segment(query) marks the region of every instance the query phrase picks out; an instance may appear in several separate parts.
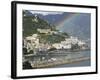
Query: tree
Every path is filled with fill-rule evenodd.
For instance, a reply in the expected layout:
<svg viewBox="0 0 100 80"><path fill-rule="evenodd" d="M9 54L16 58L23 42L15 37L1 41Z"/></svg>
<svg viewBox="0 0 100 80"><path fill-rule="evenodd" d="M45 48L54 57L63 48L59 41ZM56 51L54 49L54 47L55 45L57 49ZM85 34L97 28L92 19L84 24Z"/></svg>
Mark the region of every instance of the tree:
<svg viewBox="0 0 100 80"><path fill-rule="evenodd" d="M79 49L80 48L78 44L72 44L71 50Z"/></svg>
<svg viewBox="0 0 100 80"><path fill-rule="evenodd" d="M31 64L27 61L25 62L23 62L23 69L32 69L32 68Z"/></svg>

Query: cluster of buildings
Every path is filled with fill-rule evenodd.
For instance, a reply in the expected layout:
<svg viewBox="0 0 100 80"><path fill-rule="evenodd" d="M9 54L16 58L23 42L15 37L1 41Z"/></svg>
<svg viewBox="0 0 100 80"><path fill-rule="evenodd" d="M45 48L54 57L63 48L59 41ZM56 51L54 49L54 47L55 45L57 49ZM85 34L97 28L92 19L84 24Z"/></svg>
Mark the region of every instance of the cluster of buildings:
<svg viewBox="0 0 100 80"><path fill-rule="evenodd" d="M52 34L50 35L54 34L58 34L58 32L56 31L54 31L50 29L37 29L37 30L39 33L50 34L48 35Z"/></svg>
<svg viewBox="0 0 100 80"><path fill-rule="evenodd" d="M80 40L76 37L72 37L72 36L68 38L65 38L65 40L60 42L61 43L57 43L51 44L47 43L43 44L45 43L40 43L39 39L39 35L38 34L34 34L31 36L29 36L24 39L23 43L24 49L25 47L28 51L29 53L30 50L34 50L33 51L37 49L39 50L37 51L46 51L52 48L61 49L71 49L72 47L72 46L77 44L81 49L86 49L86 43L84 41ZM47 31L39 29L37 30L42 33L45 32L46 33L50 32L49 28Z"/></svg>
<svg viewBox="0 0 100 80"><path fill-rule="evenodd" d="M30 50L34 50L33 51L36 49L38 49L40 51L45 51L51 48L51 47L48 43L44 44L45 43L40 43L39 39L38 34L34 34L31 36L26 37L23 41L23 47L27 49L29 53Z"/></svg>
<svg viewBox="0 0 100 80"><path fill-rule="evenodd" d="M66 38L65 41L61 41L60 43L54 43L53 46L54 47L57 49L71 49L73 45L76 45L76 43L78 47L79 46L82 50L84 48L85 50L85 47L86 43L84 41L80 40L76 37L72 37L72 35L70 38Z"/></svg>

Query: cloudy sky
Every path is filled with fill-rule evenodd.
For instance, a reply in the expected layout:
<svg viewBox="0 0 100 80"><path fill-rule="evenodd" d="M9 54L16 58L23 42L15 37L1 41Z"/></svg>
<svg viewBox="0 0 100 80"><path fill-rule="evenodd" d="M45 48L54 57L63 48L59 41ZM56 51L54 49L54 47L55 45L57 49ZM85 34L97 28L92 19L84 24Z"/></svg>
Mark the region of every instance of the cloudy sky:
<svg viewBox="0 0 100 80"><path fill-rule="evenodd" d="M44 16L50 15L63 14L63 12L49 12L51 11L48 12L44 11L46 12L42 11L31 11L33 10L29 11L33 14L40 14Z"/></svg>

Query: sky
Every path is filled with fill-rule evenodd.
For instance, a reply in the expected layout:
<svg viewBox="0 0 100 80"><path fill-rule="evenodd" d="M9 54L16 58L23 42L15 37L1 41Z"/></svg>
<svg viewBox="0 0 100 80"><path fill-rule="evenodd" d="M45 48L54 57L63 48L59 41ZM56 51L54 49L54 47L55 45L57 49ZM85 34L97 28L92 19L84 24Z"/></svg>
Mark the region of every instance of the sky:
<svg viewBox="0 0 100 80"><path fill-rule="evenodd" d="M31 10L30 12L33 14L40 14L44 16L50 15L63 14L63 12L53 12L41 11L35 11Z"/></svg>

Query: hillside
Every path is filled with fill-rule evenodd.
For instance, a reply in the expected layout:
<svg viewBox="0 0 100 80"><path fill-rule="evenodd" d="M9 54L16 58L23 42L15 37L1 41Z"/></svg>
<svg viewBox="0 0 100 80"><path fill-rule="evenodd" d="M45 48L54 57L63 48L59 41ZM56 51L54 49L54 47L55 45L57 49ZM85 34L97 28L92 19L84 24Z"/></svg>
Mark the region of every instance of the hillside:
<svg viewBox="0 0 100 80"><path fill-rule="evenodd" d="M49 22L50 23L55 25L58 30L62 30L63 32L67 32L69 34L73 36L76 36L81 39L90 39L91 35L90 37L91 28L90 25L91 27L91 23L90 20L91 22L91 17L90 13L76 13L66 12L62 12L62 14L53 14L45 15L45 16L41 14L37 14L40 18ZM26 14L32 16L33 14L32 15L31 11L30 11Z"/></svg>
<svg viewBox="0 0 100 80"><path fill-rule="evenodd" d="M27 15L27 11L23 11L23 37L25 37L29 36L33 34L38 34L38 35L40 39L39 39L41 43L59 43L61 41L65 40L66 37L70 37L69 36L67 33L63 33L57 30L56 31L56 27L48 22L48 21L42 19L36 15ZM56 32L56 34L52 33L53 34L49 33L47 34L41 33L37 30L40 29L42 30L43 28L45 30L50 29L51 33L52 31L55 32Z"/></svg>
<svg viewBox="0 0 100 80"><path fill-rule="evenodd" d="M55 26L52 25L52 26L46 21L42 19L41 20L38 16L34 15L36 16L31 15L33 16L29 16L25 13L27 12L23 12L23 36L25 37L31 35L38 32L37 31L38 28L43 29L48 29L55 30Z"/></svg>

